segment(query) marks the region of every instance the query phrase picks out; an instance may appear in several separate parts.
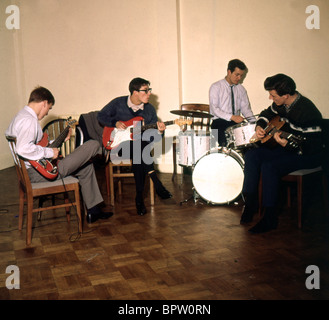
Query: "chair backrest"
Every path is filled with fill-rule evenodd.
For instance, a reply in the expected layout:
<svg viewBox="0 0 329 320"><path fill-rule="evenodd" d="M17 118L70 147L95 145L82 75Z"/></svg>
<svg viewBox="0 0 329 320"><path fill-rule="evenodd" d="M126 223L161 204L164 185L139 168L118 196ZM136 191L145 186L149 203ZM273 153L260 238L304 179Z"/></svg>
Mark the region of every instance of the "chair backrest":
<svg viewBox="0 0 329 320"><path fill-rule="evenodd" d="M201 112L209 113L209 104L190 103L188 104L182 104L180 108L181 110L194 111L203 111ZM209 131L210 125L210 118L198 118L198 120L196 122L195 119L191 125L191 129L196 130L204 130ZM186 125L184 129L186 130Z"/></svg>
<svg viewBox="0 0 329 320"><path fill-rule="evenodd" d="M43 132L46 132L48 135L48 140L51 141L55 140L68 125L68 120L66 119L55 119L46 124L43 128ZM71 138L67 141L62 144L61 149L61 155L64 157L69 154L73 152L75 148L75 131L73 128L72 131Z"/></svg>
<svg viewBox="0 0 329 320"><path fill-rule="evenodd" d="M7 142L8 140L9 145L13 158L18 178L20 187L26 192L31 192L32 188L32 187L27 171L24 161L17 153L16 150L16 137L6 136Z"/></svg>

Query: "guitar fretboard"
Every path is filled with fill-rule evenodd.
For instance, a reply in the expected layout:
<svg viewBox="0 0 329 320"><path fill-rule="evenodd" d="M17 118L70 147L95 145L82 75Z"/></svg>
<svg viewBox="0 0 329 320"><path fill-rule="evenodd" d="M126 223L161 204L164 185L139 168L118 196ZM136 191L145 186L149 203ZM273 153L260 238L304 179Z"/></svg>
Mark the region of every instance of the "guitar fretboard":
<svg viewBox="0 0 329 320"><path fill-rule="evenodd" d="M49 146L51 148L59 148L64 141L67 135L70 128L69 126L65 128L60 134Z"/></svg>
<svg viewBox="0 0 329 320"><path fill-rule="evenodd" d="M71 120L73 121L69 121L67 127L64 128L64 129L59 135L48 147L51 148L59 148L62 144L67 136L69 131L71 127L76 121L77 120Z"/></svg>
<svg viewBox="0 0 329 320"><path fill-rule="evenodd" d="M136 133L136 131L138 132L142 132L148 129L152 129L152 128L156 129L157 128L157 124L155 123L156 124L151 124L142 126L138 126L130 129L131 132ZM166 125L171 125L175 123L175 121L173 120L169 121L164 122L165 125L168 126Z"/></svg>

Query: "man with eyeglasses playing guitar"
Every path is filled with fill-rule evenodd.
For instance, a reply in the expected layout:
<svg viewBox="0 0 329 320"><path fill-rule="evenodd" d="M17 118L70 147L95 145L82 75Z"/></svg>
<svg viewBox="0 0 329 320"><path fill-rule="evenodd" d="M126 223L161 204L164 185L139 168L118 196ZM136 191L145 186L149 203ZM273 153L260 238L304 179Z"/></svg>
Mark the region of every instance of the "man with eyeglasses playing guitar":
<svg viewBox="0 0 329 320"><path fill-rule="evenodd" d="M241 219L241 224L247 224L252 221L253 214L258 211L258 188L260 176L262 177L262 204L264 208L263 218L253 227L249 231L256 234L266 232L277 228L278 219L276 210L280 178L296 170L316 168L321 165L323 147L322 142L322 114L310 100L296 91L296 85L293 79L281 73L265 79L264 87L269 93L269 99L273 100L272 105L261 112L256 124L255 135L251 138L251 142L258 143L259 147L248 150L245 155L244 182L242 191L245 197L245 205Z"/></svg>
<svg viewBox="0 0 329 320"><path fill-rule="evenodd" d="M158 141L162 139L166 126L164 122L159 122L153 105L149 103L151 92L150 81L140 78L134 78L129 85L129 89L130 95L116 98L109 102L98 114L97 118L100 124L104 127L103 140L103 144L106 149L110 151L110 161L116 161L127 160L127 158L132 160L132 169L134 176L136 187L136 206L138 215L145 215L147 212L143 199L143 194L146 174L149 175L154 183L156 193L163 199L167 199L172 197L171 193L166 189L158 178L154 169L153 160L150 154L152 146L150 143ZM146 127L150 126L150 129L136 135L131 139L132 133L128 130L130 126L136 125L136 129L138 129L137 121L143 122ZM106 136L107 131L110 134Z"/></svg>
<svg viewBox="0 0 329 320"><path fill-rule="evenodd" d="M44 134L41 128L39 121L45 117L55 104L55 100L51 92L47 89L43 87L37 87L31 92L28 103L14 118L6 131L5 135L16 137L16 151L18 155L26 160L25 162L30 179L32 183L50 181L35 169L32 164L40 160L55 159L59 157L59 148L40 145L40 141L43 141ZM57 165L56 174L53 173L53 179L60 179L72 175L78 178L81 189L82 197L87 208L87 222L92 223L100 219L106 219L112 216L113 212L103 212L100 206L103 202L103 198L100 192L93 165L89 160L96 155L100 149L99 141L89 140L59 161Z"/></svg>

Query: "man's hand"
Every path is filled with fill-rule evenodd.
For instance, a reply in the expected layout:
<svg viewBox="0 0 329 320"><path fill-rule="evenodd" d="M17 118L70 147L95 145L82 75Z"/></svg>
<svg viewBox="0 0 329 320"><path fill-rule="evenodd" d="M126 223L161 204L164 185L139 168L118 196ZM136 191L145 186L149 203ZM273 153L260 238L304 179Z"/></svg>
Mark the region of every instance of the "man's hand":
<svg viewBox="0 0 329 320"><path fill-rule="evenodd" d="M160 132L163 133L163 132L166 128L165 124L162 122L157 122L157 127Z"/></svg>
<svg viewBox="0 0 329 320"><path fill-rule="evenodd" d="M117 121L116 124L116 128L120 130L125 130L127 128L125 124L123 122L119 121Z"/></svg>
<svg viewBox="0 0 329 320"><path fill-rule="evenodd" d="M256 135L258 139L260 139L264 138L264 137L266 133L266 132L262 127L258 126L255 128Z"/></svg>
<svg viewBox="0 0 329 320"><path fill-rule="evenodd" d="M287 145L288 141L289 140L283 139L281 137L281 132L276 132L273 137L274 137L275 141L283 147L285 147Z"/></svg>
<svg viewBox="0 0 329 320"><path fill-rule="evenodd" d="M54 153L53 157L51 158L53 159L57 159L59 155L59 149L57 148L52 148Z"/></svg>
<svg viewBox="0 0 329 320"><path fill-rule="evenodd" d="M238 115L232 115L231 120L235 122L236 123L240 123L244 121L244 118L242 116Z"/></svg>
<svg viewBox="0 0 329 320"><path fill-rule="evenodd" d="M68 141L71 137L72 132L72 128L69 128L69 131L67 136L64 141L64 142Z"/></svg>

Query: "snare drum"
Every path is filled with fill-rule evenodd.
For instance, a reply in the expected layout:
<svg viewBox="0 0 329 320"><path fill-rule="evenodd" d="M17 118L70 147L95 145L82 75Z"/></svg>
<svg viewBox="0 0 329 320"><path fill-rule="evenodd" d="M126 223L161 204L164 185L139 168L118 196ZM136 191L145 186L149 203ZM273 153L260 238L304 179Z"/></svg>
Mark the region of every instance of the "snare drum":
<svg viewBox="0 0 329 320"><path fill-rule="evenodd" d="M206 152L210 150L210 133L205 131L198 132L198 135L193 129L188 131L182 132L179 133L179 165L184 166L191 166L195 164ZM192 145L192 141L194 142Z"/></svg>
<svg viewBox="0 0 329 320"><path fill-rule="evenodd" d="M228 204L238 198L242 191L244 176L243 167L244 169L244 160L238 153L231 149L225 148L217 148L210 151L205 155L199 159L194 168L192 175L192 182L196 192L201 198L210 203L215 204Z"/></svg>
<svg viewBox="0 0 329 320"><path fill-rule="evenodd" d="M227 138L227 146L228 146L239 149L239 148L243 148L251 146L250 140L252 136L253 136L255 132L255 128L256 124L254 123L241 123L230 127L226 129L225 133Z"/></svg>

